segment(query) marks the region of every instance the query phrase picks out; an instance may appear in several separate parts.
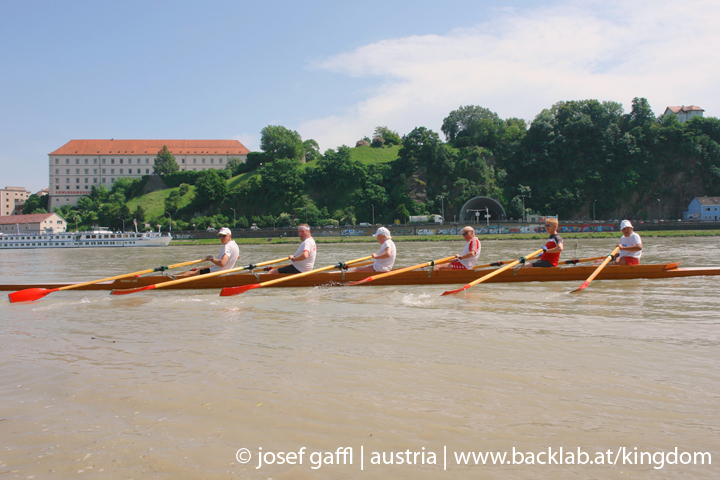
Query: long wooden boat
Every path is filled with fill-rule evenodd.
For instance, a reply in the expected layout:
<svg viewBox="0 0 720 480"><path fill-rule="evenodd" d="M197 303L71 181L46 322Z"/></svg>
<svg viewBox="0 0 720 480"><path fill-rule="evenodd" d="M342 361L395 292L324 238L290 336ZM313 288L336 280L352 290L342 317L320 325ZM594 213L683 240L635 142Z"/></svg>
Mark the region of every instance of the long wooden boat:
<svg viewBox="0 0 720 480"><path fill-rule="evenodd" d="M633 266L611 265L602 270L596 280L658 279L699 276L720 276L720 267L703 267L681 268L677 262L667 264L650 264ZM460 270L440 271L416 270L378 279L363 285L419 285L464 284L468 283L490 273L492 269L464 271ZM514 270L510 269L488 280L488 283L536 282L565 281L583 282L597 269L597 265L549 268L538 268ZM197 280L170 287L167 289L216 289L258 283L288 276L277 274L258 274L242 273ZM341 285L347 282L361 280L372 274L367 272L351 273L334 271L314 274L300 278L279 283L276 287L307 287ZM78 289L85 290L104 290L127 289L162 283L171 279L161 276L145 276L124 278L111 282L89 285ZM51 283L49 284L24 284L0 285L0 291L15 291L27 288L60 288L68 283Z"/></svg>

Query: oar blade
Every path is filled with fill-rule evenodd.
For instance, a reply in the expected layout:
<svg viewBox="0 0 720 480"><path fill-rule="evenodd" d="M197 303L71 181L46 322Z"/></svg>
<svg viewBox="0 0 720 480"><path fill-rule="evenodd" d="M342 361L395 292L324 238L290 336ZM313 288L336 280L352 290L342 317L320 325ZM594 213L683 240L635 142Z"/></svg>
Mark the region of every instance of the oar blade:
<svg viewBox="0 0 720 480"><path fill-rule="evenodd" d="M8 296L11 303L25 302L29 302L37 300L51 293L60 290L57 288L53 289L37 288L30 288L10 293Z"/></svg>
<svg viewBox="0 0 720 480"><path fill-rule="evenodd" d="M452 290L445 291L445 292L441 294L441 296L450 295L459 293L468 289L471 285L468 284L461 288L460 289Z"/></svg>
<svg viewBox="0 0 720 480"><path fill-rule="evenodd" d="M111 291L111 295L125 295L135 293L142 291L154 289L157 288L155 284L151 285L147 285L147 286L130 289L116 289Z"/></svg>
<svg viewBox="0 0 720 480"><path fill-rule="evenodd" d="M220 296L231 296L241 294L248 290L261 287L261 284L257 283L258 284L245 285L233 287L226 287L221 290Z"/></svg>
<svg viewBox="0 0 720 480"><path fill-rule="evenodd" d="M586 280L580 287L575 290L574 290L569 293L576 293L581 291L588 287L590 282Z"/></svg>
<svg viewBox="0 0 720 480"><path fill-rule="evenodd" d="M373 280L373 277L371 276L364 279L357 281L352 281L345 284L347 286L355 286L367 283Z"/></svg>

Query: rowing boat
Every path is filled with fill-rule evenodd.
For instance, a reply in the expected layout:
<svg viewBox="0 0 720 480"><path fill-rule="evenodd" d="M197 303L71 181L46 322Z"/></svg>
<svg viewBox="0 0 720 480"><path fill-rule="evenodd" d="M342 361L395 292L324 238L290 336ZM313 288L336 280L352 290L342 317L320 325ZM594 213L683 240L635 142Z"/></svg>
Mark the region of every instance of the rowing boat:
<svg viewBox="0 0 720 480"><path fill-rule="evenodd" d="M681 268L678 263L631 265L608 265L595 280L659 279L699 276L720 276L720 267L701 267ZM492 268L479 270L448 270L440 271L418 270L406 272L367 283L366 285L420 285L463 284L471 282L491 272ZM528 268L515 271L510 269L488 280L487 283L540 282L557 281L583 281L596 270L596 265L549 268ZM281 274L234 274L203 279L171 287L167 289L218 289L259 283L286 277ZM340 285L350 281L358 281L368 277L368 272L323 272L295 279L289 279L276 287L306 287ZM79 288L81 290L110 290L136 288L170 281L171 278L160 276L122 278L111 282L95 284ZM58 288L69 284L55 283L51 284L26 284L0 285L1 291L12 291L30 288Z"/></svg>

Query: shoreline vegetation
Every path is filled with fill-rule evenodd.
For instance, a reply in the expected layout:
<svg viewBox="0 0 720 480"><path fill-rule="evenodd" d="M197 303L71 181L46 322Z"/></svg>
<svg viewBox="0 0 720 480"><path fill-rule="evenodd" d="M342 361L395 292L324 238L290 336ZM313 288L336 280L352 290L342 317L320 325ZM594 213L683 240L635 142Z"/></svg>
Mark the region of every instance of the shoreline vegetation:
<svg viewBox="0 0 720 480"><path fill-rule="evenodd" d="M720 236L720 230L669 230L667 231L644 231L638 232L643 238L672 237ZM398 235L392 237L394 242L429 242L452 241L457 242L462 241L461 235ZM295 235L286 237L254 238L232 237L237 243L243 245L276 244L299 244L299 238ZM365 236L312 236L317 243L377 243L376 238L370 235ZM546 234L535 233L531 234L485 234L477 236L481 241L510 240L540 240L548 238ZM605 232L571 233L560 234L565 240L574 239L615 238L622 236L622 232ZM217 239L212 238L210 239L190 239L172 240L169 246L206 245L219 243Z"/></svg>

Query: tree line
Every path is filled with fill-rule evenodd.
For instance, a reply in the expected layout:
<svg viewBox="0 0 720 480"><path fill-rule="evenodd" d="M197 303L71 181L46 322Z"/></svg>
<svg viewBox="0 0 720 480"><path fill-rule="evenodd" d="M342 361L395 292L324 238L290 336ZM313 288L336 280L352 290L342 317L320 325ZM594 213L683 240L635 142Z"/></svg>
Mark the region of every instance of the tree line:
<svg viewBox="0 0 720 480"><path fill-rule="evenodd" d="M389 163L367 164L353 158L352 148L345 145L320 153L317 141L303 140L299 133L281 126L266 126L261 133L261 152L250 152L245 163L233 158L224 170L177 172L177 164L165 148L158 153L154 170L171 187L179 187L165 199L165 217L152 219L152 223L166 224L171 214L175 228L233 225L244 228L254 223L261 227L290 225L296 219L316 226L354 224L362 222L386 223L416 215L444 213L447 220L458 213L464 202L476 196L494 197L504 205L509 219L523 216L523 194L527 211L570 219L591 219L595 207L597 218L655 218L660 215L657 204L665 205L665 218L678 217L693 197L720 194L720 120L698 117L681 124L674 115L656 116L645 98L633 98L631 112L625 115L621 103L592 100L559 102L538 114L530 125L518 118L501 119L496 113L479 106L460 106L442 121L441 134L421 126L402 136L384 125L358 143L383 150L399 144L398 157ZM65 218L83 212L82 222L93 221L113 225L118 218L137 218L143 211L129 212L124 202L140 193L145 179L119 179L108 192L99 186L75 208L63 207ZM35 200L28 200L29 208L38 208ZM181 199L193 197L180 208ZM238 181L226 181L241 174Z"/></svg>

